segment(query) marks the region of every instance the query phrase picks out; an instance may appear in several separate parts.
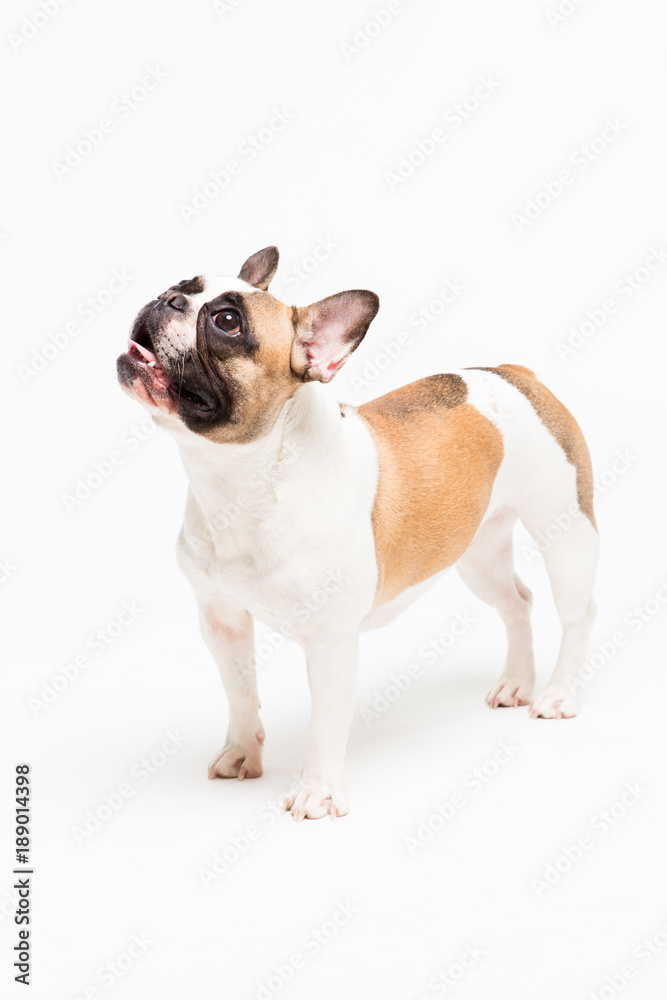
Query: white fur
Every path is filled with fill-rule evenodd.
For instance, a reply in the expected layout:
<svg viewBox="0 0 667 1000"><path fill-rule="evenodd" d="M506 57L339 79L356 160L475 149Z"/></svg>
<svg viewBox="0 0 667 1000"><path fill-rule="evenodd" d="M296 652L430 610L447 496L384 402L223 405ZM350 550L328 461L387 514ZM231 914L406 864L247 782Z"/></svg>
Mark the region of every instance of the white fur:
<svg viewBox="0 0 667 1000"><path fill-rule="evenodd" d="M362 621L374 601L377 577L371 515L378 474L377 456L370 436L356 414L341 418L339 407L315 383L303 385L266 438L246 445L217 445L186 431L175 435L191 483L185 520L178 547L180 565L192 583L201 611L204 633L220 669L230 702L230 722L227 742L212 764L214 774L245 776L248 760L252 773L260 754L263 731L259 721L249 613L302 644L306 650L313 705L309 744L301 786L291 797L293 815L317 817L333 809L340 815L347 812L343 773L345 745L353 713L358 637ZM215 628L217 623L232 627L231 635Z"/></svg>
<svg viewBox="0 0 667 1000"><path fill-rule="evenodd" d="M518 516L532 535L548 541L544 556L564 634L557 664L548 688L531 706L531 715L550 718L573 716L577 710L576 686L572 682L585 655L595 612L592 591L598 556L598 535L587 516L580 511L577 499L576 470L525 396L503 378L491 372L467 370L460 373L468 385L468 400L497 425L503 436L504 457L497 475L487 513L475 539L459 564L462 577L479 596L498 609L508 628L510 649L505 673L500 685L489 693L490 703L507 696L506 685L515 681L521 700L531 694L534 677L527 605L530 600L520 596L526 589L514 575L507 543L512 541L507 529ZM519 645L530 650L530 657L519 651ZM483 550L485 558L478 559L477 550ZM501 579L498 563L505 567ZM488 585L495 580L493 593Z"/></svg>

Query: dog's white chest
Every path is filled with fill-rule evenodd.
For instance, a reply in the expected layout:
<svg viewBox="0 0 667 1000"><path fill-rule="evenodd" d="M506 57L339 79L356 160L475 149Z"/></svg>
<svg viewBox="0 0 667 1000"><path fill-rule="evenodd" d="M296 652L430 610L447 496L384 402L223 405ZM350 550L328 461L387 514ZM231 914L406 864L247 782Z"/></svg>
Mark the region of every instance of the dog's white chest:
<svg viewBox="0 0 667 1000"><path fill-rule="evenodd" d="M191 540L178 546L181 565L204 603L240 605L262 622L284 634L302 641L329 620L372 604L375 584L374 572L367 574L368 579L361 578L355 563L355 554L368 549L366 563L372 568L372 534L369 523L366 531L357 529L348 532L329 526L328 547L332 552L322 561L322 534L317 525L309 528L295 518L282 517L271 517L251 531L238 528L222 540L210 541L195 554L191 545L192 525L184 525L184 536Z"/></svg>
<svg viewBox="0 0 667 1000"><path fill-rule="evenodd" d="M272 478L257 471L249 487L246 469L239 473L237 483L226 479L222 493L219 480L197 477L197 494L190 496L179 546L180 565L196 589L200 601L225 602L248 609L258 619L285 634L302 639L329 621L348 615L360 620L371 607L377 579L371 513L377 478L377 460L368 432L358 419L349 418L343 436L324 454L314 449L301 467L295 462L284 477Z"/></svg>

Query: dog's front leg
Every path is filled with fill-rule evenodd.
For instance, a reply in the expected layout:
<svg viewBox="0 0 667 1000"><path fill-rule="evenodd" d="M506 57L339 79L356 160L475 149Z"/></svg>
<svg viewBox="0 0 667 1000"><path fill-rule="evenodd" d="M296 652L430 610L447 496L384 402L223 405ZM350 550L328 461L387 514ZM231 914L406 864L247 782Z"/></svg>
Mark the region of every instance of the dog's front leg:
<svg viewBox="0 0 667 1000"><path fill-rule="evenodd" d="M345 815L349 811L344 781L344 758L347 739L353 715L358 658L358 635L344 637L331 633L308 642L306 649L312 705L307 754L299 783L288 795L284 808L291 810L294 820L315 819L329 815L333 817Z"/></svg>
<svg viewBox="0 0 667 1000"><path fill-rule="evenodd" d="M217 664L229 703L229 725L225 745L210 762L208 772L209 778L253 778L262 775L262 753L265 734L260 720L254 649L254 634L252 617L247 611L223 612L216 606L201 607L200 616L202 634Z"/></svg>

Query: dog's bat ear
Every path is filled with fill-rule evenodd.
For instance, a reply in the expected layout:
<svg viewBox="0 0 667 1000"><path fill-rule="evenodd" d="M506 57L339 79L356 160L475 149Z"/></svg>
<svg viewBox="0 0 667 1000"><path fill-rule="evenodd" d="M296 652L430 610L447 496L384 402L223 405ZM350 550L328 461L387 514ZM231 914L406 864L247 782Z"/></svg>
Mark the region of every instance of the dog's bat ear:
<svg viewBox="0 0 667 1000"><path fill-rule="evenodd" d="M375 293L364 290L352 290L339 293L306 307L297 309L295 320L295 335L292 347L291 360L292 370L304 381L318 380L324 382L329 382L361 342L379 308L379 298Z"/></svg>
<svg viewBox="0 0 667 1000"><path fill-rule="evenodd" d="M279 260L279 252L276 246L271 246L257 252L246 260L242 267L238 277L261 290L267 290L268 286L276 272Z"/></svg>

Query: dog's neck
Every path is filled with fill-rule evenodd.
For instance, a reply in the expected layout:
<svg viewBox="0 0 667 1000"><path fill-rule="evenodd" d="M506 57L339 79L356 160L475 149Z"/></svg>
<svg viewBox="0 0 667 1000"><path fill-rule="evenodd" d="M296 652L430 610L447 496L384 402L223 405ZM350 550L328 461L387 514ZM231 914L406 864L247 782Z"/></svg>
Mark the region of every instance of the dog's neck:
<svg viewBox="0 0 667 1000"><path fill-rule="evenodd" d="M247 444L217 443L189 431L182 426L166 426L178 445L192 492L215 537L218 529L234 527L247 530L270 513L279 503L278 487L288 486L307 470L313 471L333 445L340 430L342 417L339 405L316 383L305 383L284 406L270 432Z"/></svg>

